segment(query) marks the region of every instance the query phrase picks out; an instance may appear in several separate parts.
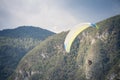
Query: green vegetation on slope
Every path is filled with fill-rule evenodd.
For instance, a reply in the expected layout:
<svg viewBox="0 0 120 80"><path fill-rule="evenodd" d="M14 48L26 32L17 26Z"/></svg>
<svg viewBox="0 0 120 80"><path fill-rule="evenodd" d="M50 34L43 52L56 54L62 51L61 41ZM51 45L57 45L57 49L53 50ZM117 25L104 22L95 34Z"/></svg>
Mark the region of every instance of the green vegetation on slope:
<svg viewBox="0 0 120 80"><path fill-rule="evenodd" d="M7 29L0 31L0 36L3 37L17 38L31 38L36 39L43 40L47 37L51 35L56 34L52 32L38 27L28 26L20 26L20 27L13 29Z"/></svg>
<svg viewBox="0 0 120 80"><path fill-rule="evenodd" d="M59 34L57 34L48 38L44 41L43 41L37 46L28 53L27 54L21 61L18 66L15 73L10 76L9 79L10 80L105 80L105 79L109 80L119 80L120 68L120 62L119 64L120 58L120 15L116 15L118 16L115 16L105 20L98 23L97 24L99 27L98 31L97 29L89 28L84 31L77 37L72 46L71 51L70 53L66 53L63 46L64 40L67 34L66 32L63 32ZM111 75L113 76L115 76L111 79Z"/></svg>
<svg viewBox="0 0 120 80"><path fill-rule="evenodd" d="M0 31L0 80L5 80L13 73L22 57L30 50L34 48L37 45L43 40L54 33L46 30L43 30L43 29L30 26L26 27L22 26L24 27L18 27L20 28L6 30Z"/></svg>
<svg viewBox="0 0 120 80"><path fill-rule="evenodd" d="M35 40L31 38L20 39L16 38L17 39L2 37L0 37L0 79L4 80L5 79L12 74L12 73L16 67L21 58L30 50L39 43L41 42L39 40Z"/></svg>

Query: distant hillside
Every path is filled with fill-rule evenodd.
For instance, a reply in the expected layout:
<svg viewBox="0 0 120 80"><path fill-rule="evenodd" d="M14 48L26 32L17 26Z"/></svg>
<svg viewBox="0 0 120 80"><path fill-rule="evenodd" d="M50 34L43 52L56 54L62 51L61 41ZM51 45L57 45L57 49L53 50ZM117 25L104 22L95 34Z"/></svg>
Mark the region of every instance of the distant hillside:
<svg viewBox="0 0 120 80"><path fill-rule="evenodd" d="M70 53L66 53L64 49L64 45L63 45L65 37L66 37L67 33L68 32L63 32L50 37L43 41L37 46L33 49L25 56L23 58L19 64L17 68L15 73L10 76L8 80L120 80L120 15L118 15L102 21L96 24L100 27L99 28L98 30L96 29L91 28L91 27L82 32L76 39L72 46L71 51Z"/></svg>
<svg viewBox="0 0 120 80"><path fill-rule="evenodd" d="M17 65L21 59L28 51L32 49L37 45L43 40L49 36L50 36L56 33L54 33L50 31L36 27L28 26L21 26L23 27L19 27L14 29L8 29L0 31L0 80L6 80L8 77L9 76L13 73Z"/></svg>
<svg viewBox="0 0 120 80"><path fill-rule="evenodd" d="M20 27L13 29L7 29L0 31L0 37L4 37L17 38L31 38L43 40L48 36L55 34L55 33L52 32L38 27L28 26L20 26Z"/></svg>

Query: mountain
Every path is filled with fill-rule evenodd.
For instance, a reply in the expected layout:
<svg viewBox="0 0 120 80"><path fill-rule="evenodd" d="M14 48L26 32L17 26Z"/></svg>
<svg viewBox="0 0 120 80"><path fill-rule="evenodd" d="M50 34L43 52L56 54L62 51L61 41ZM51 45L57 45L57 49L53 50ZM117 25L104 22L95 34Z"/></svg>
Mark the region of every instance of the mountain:
<svg viewBox="0 0 120 80"><path fill-rule="evenodd" d="M36 39L43 40L50 35L55 34L52 32L38 27L28 26L20 26L20 27L13 29L7 29L0 31L0 37L4 37L17 38L32 38Z"/></svg>
<svg viewBox="0 0 120 80"><path fill-rule="evenodd" d="M23 26L13 29L8 29L0 31L0 80L5 80L13 73L17 66L17 65L21 59L28 51L32 49L41 42L41 41L46 39L47 37L52 35L56 33L54 33L52 32L47 30L36 27L30 26Z"/></svg>
<svg viewBox="0 0 120 80"><path fill-rule="evenodd" d="M79 35L74 42L72 46L71 51L70 53L66 53L66 51L64 49L64 40L68 32L63 32L52 36L43 41L38 45L30 51L24 56L18 65L16 72L11 75L8 80L119 80L120 78L120 15L119 15L112 17L97 23L97 24L99 27L99 29L95 29L91 28L91 27L87 29L80 34Z"/></svg>

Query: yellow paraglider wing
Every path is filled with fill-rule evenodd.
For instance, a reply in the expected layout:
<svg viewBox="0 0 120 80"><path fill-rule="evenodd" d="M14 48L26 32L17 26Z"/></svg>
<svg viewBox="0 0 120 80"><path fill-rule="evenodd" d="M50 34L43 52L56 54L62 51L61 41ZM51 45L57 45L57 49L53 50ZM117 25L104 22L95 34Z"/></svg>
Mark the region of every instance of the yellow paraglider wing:
<svg viewBox="0 0 120 80"><path fill-rule="evenodd" d="M79 34L84 30L91 26L92 27L96 27L96 25L95 24L87 23L82 23L84 24L80 24L76 26L70 31L66 37L64 42L64 46L67 53L68 52L69 54L71 47L71 46L73 42L77 36Z"/></svg>

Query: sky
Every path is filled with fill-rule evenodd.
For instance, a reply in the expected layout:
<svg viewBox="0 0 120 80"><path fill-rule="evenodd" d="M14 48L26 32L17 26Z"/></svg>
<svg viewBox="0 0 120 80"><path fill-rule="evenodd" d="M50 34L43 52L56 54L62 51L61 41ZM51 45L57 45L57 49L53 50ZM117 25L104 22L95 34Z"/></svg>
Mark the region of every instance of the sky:
<svg viewBox="0 0 120 80"><path fill-rule="evenodd" d="M110 17L113 16L120 14L120 0L0 0L0 30L6 29L10 29L15 28L19 26L34 26L39 27L58 33L62 31L66 31L72 28L76 25L84 22L88 22L95 23Z"/></svg>

